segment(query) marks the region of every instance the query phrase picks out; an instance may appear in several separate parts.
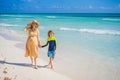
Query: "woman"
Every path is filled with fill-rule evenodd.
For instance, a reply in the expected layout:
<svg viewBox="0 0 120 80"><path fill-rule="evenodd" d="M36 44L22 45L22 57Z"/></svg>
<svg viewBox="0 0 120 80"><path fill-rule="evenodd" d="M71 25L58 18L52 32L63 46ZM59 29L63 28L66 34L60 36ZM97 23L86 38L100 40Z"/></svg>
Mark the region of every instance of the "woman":
<svg viewBox="0 0 120 80"><path fill-rule="evenodd" d="M28 38L26 44L26 50L25 57L31 56L30 57L32 64L32 65L36 65L35 66L34 68L37 69L37 65L36 61L38 56L38 47L40 47L39 33L38 26L40 25L39 22L36 21L36 20L32 20L34 21L30 22L24 30L26 32L28 32Z"/></svg>

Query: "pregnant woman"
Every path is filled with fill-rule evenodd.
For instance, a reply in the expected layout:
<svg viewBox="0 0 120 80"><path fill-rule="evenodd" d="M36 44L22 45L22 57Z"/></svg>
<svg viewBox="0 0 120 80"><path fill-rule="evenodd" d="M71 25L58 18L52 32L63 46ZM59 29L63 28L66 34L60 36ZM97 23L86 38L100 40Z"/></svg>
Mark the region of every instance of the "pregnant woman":
<svg viewBox="0 0 120 80"><path fill-rule="evenodd" d="M40 47L40 43L39 34L38 26L40 25L39 22L38 22L35 20L31 21L33 22L28 23L27 27L23 30L26 32L28 32L28 38L26 44L26 48L25 57L31 56L30 57L32 63L32 67L33 65L36 70L37 68L37 62L36 61L38 57L38 47Z"/></svg>

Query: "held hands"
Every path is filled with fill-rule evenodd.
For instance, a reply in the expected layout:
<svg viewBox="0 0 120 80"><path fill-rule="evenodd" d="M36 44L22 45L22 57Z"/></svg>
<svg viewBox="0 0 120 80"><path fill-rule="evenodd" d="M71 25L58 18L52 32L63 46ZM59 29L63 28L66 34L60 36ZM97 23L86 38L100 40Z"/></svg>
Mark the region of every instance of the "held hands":
<svg viewBox="0 0 120 80"><path fill-rule="evenodd" d="M39 43L38 46L39 48L43 48L42 47Z"/></svg>
<svg viewBox="0 0 120 80"><path fill-rule="evenodd" d="M42 47L39 43L38 46L39 48L43 48Z"/></svg>
<svg viewBox="0 0 120 80"><path fill-rule="evenodd" d="M38 47L41 48L43 47L40 45L40 41L38 39Z"/></svg>

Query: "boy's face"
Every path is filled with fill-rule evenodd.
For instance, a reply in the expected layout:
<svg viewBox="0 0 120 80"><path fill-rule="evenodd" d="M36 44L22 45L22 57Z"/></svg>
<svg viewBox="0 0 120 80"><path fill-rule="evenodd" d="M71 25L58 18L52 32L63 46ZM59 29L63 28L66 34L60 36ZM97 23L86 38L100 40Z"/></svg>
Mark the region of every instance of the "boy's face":
<svg viewBox="0 0 120 80"><path fill-rule="evenodd" d="M53 32L50 32L50 37L53 37Z"/></svg>

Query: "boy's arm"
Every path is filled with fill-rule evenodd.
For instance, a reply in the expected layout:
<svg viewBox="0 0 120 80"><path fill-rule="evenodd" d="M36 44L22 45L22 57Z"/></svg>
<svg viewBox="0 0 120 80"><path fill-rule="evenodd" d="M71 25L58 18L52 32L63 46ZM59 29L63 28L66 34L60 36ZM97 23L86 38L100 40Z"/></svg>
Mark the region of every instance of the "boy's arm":
<svg viewBox="0 0 120 80"><path fill-rule="evenodd" d="M42 48L47 46L48 44L48 39L46 43L46 44L40 47L42 47Z"/></svg>
<svg viewBox="0 0 120 80"><path fill-rule="evenodd" d="M55 54L56 54L57 42L56 37L55 40Z"/></svg>
<svg viewBox="0 0 120 80"><path fill-rule="evenodd" d="M55 51L57 47L57 41L55 37Z"/></svg>

